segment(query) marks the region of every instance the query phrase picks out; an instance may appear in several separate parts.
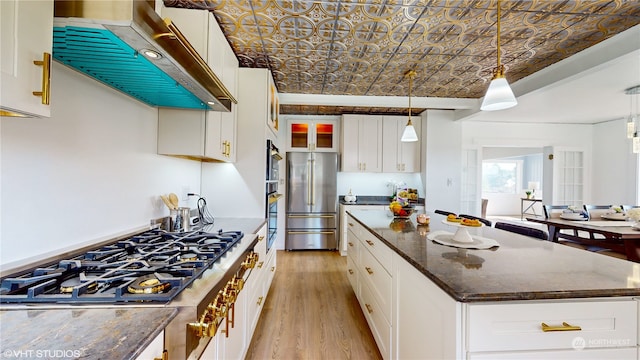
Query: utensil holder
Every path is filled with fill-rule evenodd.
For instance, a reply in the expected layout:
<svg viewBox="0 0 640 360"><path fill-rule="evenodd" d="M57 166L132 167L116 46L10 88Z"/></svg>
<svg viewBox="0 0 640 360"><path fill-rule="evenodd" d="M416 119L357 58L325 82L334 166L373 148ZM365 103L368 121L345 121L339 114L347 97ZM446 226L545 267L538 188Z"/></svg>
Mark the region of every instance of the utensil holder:
<svg viewBox="0 0 640 360"><path fill-rule="evenodd" d="M170 209L170 231L175 232L184 232L190 230L190 207L181 207L177 209Z"/></svg>

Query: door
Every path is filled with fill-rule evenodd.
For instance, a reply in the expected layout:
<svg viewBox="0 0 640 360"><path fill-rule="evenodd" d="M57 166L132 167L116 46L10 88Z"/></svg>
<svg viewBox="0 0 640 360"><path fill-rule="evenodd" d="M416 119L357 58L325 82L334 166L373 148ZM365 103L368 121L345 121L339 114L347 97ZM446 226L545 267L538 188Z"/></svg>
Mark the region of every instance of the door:
<svg viewBox="0 0 640 360"><path fill-rule="evenodd" d="M307 213L311 211L311 188L309 182L311 171L311 155L314 153L298 152L289 152L286 157L287 159L287 212L296 213Z"/></svg>
<svg viewBox="0 0 640 360"><path fill-rule="evenodd" d="M337 210L337 153L311 153L312 172L311 175L311 205L310 212L317 213L335 213Z"/></svg>

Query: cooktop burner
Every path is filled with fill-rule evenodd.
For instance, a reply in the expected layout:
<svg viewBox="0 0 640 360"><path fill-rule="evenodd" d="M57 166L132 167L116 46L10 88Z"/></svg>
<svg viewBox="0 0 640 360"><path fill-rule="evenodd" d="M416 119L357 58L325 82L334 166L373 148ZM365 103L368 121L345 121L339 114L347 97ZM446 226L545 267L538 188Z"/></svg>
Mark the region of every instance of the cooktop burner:
<svg viewBox="0 0 640 360"><path fill-rule="evenodd" d="M169 233L155 229L113 243L72 258L63 260L45 267L36 268L1 279L0 290L0 303L97 303L140 302L168 302L207 270L243 237L243 233L239 231L231 231L212 233L197 231L186 233Z"/></svg>

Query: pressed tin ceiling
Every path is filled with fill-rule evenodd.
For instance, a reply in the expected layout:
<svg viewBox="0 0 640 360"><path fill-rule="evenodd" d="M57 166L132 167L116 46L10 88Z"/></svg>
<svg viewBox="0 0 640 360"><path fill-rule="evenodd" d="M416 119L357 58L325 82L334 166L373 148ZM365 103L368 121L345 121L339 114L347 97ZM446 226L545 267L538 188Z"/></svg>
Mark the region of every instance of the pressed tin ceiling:
<svg viewBox="0 0 640 360"><path fill-rule="evenodd" d="M272 72L279 92L298 94L392 96L407 96L409 82L404 75L409 68L417 71L412 91L415 97L479 98L484 95L496 63L496 0L490 0L259 0L164 0L166 6L205 9L212 11L236 54L242 67L269 68ZM508 81L512 83L640 23L640 0L502 0L501 51ZM291 107L281 109L283 113L334 111L343 112L344 109ZM396 109L377 109L392 114Z"/></svg>

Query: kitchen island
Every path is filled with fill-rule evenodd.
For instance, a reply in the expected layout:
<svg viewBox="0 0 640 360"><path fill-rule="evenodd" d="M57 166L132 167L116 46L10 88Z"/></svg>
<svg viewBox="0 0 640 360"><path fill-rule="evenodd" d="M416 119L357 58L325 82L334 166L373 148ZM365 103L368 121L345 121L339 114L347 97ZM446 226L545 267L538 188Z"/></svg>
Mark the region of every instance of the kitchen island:
<svg viewBox="0 0 640 360"><path fill-rule="evenodd" d="M638 264L584 251L547 241L542 241L488 227L469 228L469 234L497 241L499 246L484 250L473 250L441 245L427 238L438 232L456 233L457 226L442 222L446 217L432 214L430 226L417 226L415 216L403 222L390 217L388 211L364 211L352 210L348 222L348 275L381 352L385 358L466 358L470 359L531 358L638 358L638 305L635 299L640 293L640 268Z"/></svg>

